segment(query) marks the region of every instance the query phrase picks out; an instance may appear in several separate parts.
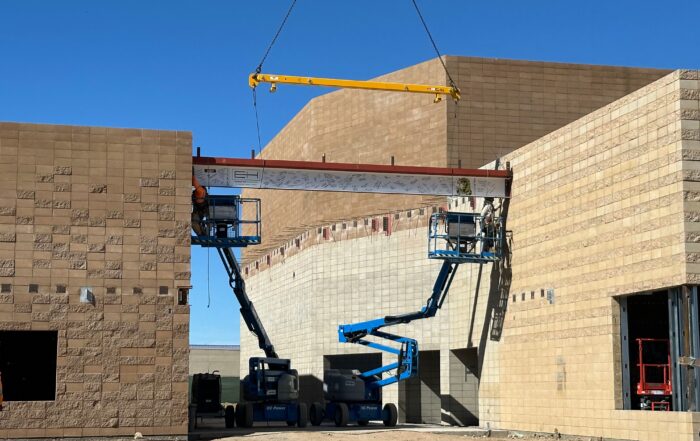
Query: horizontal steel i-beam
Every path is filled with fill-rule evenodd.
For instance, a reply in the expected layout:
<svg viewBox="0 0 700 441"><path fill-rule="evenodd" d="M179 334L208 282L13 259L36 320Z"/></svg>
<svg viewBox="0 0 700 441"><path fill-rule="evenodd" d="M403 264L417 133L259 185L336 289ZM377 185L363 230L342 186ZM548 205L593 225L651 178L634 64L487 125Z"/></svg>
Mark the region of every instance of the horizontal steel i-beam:
<svg viewBox="0 0 700 441"><path fill-rule="evenodd" d="M211 187L248 188L371 193L453 196L509 197L507 181L513 176L509 170L496 170L359 164L277 160L202 157L193 157L194 174L202 185Z"/></svg>

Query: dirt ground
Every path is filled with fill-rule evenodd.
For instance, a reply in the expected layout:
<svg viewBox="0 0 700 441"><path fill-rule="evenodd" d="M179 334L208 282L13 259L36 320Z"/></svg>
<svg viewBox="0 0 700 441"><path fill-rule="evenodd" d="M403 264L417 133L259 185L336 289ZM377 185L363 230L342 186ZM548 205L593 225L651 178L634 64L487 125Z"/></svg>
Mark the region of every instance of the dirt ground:
<svg viewBox="0 0 700 441"><path fill-rule="evenodd" d="M255 441L259 440L272 441L473 441L483 440L488 441L512 441L516 439L529 440L535 438L525 437L521 438L495 437L489 437L447 432L439 433L423 431L401 430L355 430L351 431L296 431L264 432L232 437L220 438L216 441L239 441L246 440Z"/></svg>

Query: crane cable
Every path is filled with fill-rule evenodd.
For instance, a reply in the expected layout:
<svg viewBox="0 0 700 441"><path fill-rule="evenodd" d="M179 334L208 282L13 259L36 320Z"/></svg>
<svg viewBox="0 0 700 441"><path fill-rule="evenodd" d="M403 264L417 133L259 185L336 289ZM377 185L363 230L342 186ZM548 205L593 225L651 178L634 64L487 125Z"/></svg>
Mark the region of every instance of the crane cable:
<svg viewBox="0 0 700 441"><path fill-rule="evenodd" d="M413 5L423 26L430 41L445 72L451 87L458 89L445 63L425 20L416 1L417 0L412 0ZM256 74L262 72L262 67L271 50L281 33L293 9L296 4L297 0L292 0L287 12L259 63L255 70ZM257 106L257 101L256 88L252 88L253 101L253 105L255 113L259 152L262 148L261 145L261 141L259 117Z"/></svg>
<svg viewBox="0 0 700 441"><path fill-rule="evenodd" d="M280 25L276 33L267 48L264 54L255 70L256 74L262 72L262 67L272 48L276 42L284 27L297 1L298 0L292 0L287 12ZM260 126L257 105L256 87L252 89L253 101L253 105L255 113L257 130L258 146L260 152L262 150L261 143Z"/></svg>
<svg viewBox="0 0 700 441"><path fill-rule="evenodd" d="M412 2L420 20L434 49L444 69L449 81L451 87L458 89L450 74L438 48L419 8L416 0L412 0Z"/></svg>

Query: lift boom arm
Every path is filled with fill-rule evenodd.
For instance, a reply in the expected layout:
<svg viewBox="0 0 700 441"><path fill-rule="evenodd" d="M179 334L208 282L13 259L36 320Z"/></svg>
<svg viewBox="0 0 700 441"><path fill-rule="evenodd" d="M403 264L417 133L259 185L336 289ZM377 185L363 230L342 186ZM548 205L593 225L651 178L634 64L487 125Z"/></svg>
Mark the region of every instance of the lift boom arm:
<svg viewBox="0 0 700 441"><path fill-rule="evenodd" d="M231 248L217 248L220 257L229 276L229 283L240 305L240 309L241 315L250 332L256 335L258 339L258 344L268 358L279 358L270 339L265 330L252 302L246 292L244 280L241 273L240 267Z"/></svg>
<svg viewBox="0 0 700 441"><path fill-rule="evenodd" d="M396 316L386 316L384 318L338 326L339 341L359 344L394 354L398 356L398 361L360 374L371 388L380 388L414 376L417 372L418 366L418 346L416 340L380 331L381 328L394 325L409 323L415 320L433 317L442 306L448 293L459 263L444 260L430 296L427 301L425 306L418 311ZM364 339L368 336L374 336L392 341L401 345L399 349ZM396 375L381 379L381 374L396 369ZM374 377L379 375L378 379L370 380Z"/></svg>
<svg viewBox="0 0 700 441"><path fill-rule="evenodd" d="M345 88L402 92L432 94L436 95L435 102L441 101L441 95L450 95L455 101L459 101L460 97L460 90L456 87L437 85L411 84L391 82L351 80L284 75L269 74L261 73L254 73L249 76L249 84L251 88L255 88L261 83L271 83L271 92L275 92L277 84L286 84Z"/></svg>

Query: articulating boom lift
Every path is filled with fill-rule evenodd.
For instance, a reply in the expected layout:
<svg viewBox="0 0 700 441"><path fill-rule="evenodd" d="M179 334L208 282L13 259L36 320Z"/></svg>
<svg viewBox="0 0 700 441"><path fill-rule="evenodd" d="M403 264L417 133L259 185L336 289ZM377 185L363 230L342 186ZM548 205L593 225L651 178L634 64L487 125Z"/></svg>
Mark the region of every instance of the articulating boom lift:
<svg viewBox="0 0 700 441"><path fill-rule="evenodd" d="M225 408L225 420L227 429L236 424L240 427L251 427L254 421L286 421L288 425L306 426L308 417L306 405L299 402L299 382L297 370L292 370L290 360L279 358L247 293L240 268L232 249L260 243L259 199L249 199L232 196L209 195L193 176L193 218L192 227L196 234L192 236L192 243L207 247L215 247L229 277L229 283L240 305L241 315L248 328L258 339L259 348L265 353L265 357L253 357L249 359L249 372L240 383L245 401L235 407L230 405ZM255 218L251 220L243 220L241 216L241 206L246 203L255 206ZM244 224L256 230L254 235L243 235L241 228Z"/></svg>
<svg viewBox="0 0 700 441"><path fill-rule="evenodd" d="M427 303L419 311L352 324L340 325L338 329L339 342L355 343L397 355L398 361L364 372L336 370L324 371L324 386L326 405L314 402L310 409L310 419L313 425L320 425L324 417L333 420L337 426L345 426L350 420L364 426L371 420L382 420L386 426L394 426L397 421L397 410L394 404L388 403L382 409L381 388L417 375L419 354L416 340L382 331L381 328L433 317L442 306L446 298L458 267L462 263L474 263L483 264L498 261L501 256L505 234L504 224L501 219L486 218L475 213L448 212L433 214L429 230L429 258L444 260ZM398 348L368 340L369 335L398 344ZM393 375L386 377L381 375L395 370ZM481 227L481 233L477 229L477 225Z"/></svg>

